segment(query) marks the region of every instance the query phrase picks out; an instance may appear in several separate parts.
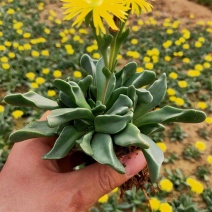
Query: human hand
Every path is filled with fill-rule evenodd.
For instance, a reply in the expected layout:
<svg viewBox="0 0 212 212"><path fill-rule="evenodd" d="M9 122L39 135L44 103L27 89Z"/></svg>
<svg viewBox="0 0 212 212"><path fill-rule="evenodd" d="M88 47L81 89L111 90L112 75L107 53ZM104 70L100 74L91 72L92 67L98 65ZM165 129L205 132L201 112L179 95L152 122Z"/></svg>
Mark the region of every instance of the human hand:
<svg viewBox="0 0 212 212"><path fill-rule="evenodd" d="M141 151L137 151L120 159L126 166L126 174L120 174L108 166L95 163L77 171L72 171L75 166L84 162L82 156L74 154L61 160L43 160L41 157L52 148L53 145L56 138L34 138L15 144L3 169L0 174L0 212L7 212L19 211L24 212L46 212L64 212L68 211L75 212L83 212L88 210L100 197L114 189L115 187L119 186L136 174L146 166L146 161ZM40 120L45 120L49 112L46 112Z"/></svg>

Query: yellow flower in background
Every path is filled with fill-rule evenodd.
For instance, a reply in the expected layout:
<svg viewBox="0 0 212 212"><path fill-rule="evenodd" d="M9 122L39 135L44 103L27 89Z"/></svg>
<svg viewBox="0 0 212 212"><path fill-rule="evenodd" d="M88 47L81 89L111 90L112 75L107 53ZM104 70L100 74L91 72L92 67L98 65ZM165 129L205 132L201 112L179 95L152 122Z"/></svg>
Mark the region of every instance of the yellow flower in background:
<svg viewBox="0 0 212 212"><path fill-rule="evenodd" d="M186 88L188 85L186 81L182 80L180 81L178 81L178 86L181 88Z"/></svg>
<svg viewBox="0 0 212 212"><path fill-rule="evenodd" d="M45 27L44 31L46 34L50 34L51 33L50 29L46 28Z"/></svg>
<svg viewBox="0 0 212 212"><path fill-rule="evenodd" d="M7 14L10 15L14 14L15 12L15 10L11 8L7 10Z"/></svg>
<svg viewBox="0 0 212 212"><path fill-rule="evenodd" d="M180 98L176 98L175 100L175 104L178 106L183 106L185 102L184 99Z"/></svg>
<svg viewBox="0 0 212 212"><path fill-rule="evenodd" d="M0 105L0 113L3 113L4 111L4 106Z"/></svg>
<svg viewBox="0 0 212 212"><path fill-rule="evenodd" d="M74 70L73 76L76 78L81 78L82 77L82 73L81 72L76 70L75 72Z"/></svg>
<svg viewBox="0 0 212 212"><path fill-rule="evenodd" d="M198 102L197 105L198 108L203 109L203 110L207 108L207 103L205 102Z"/></svg>
<svg viewBox="0 0 212 212"><path fill-rule="evenodd" d="M12 46L12 43L9 41L5 41L4 44L7 48L8 47Z"/></svg>
<svg viewBox="0 0 212 212"><path fill-rule="evenodd" d="M8 62L8 58L4 56L0 58L0 61L3 63L7 63Z"/></svg>
<svg viewBox="0 0 212 212"><path fill-rule="evenodd" d="M204 59L209 62L211 62L212 60L212 55L209 55L209 54L205 56Z"/></svg>
<svg viewBox="0 0 212 212"><path fill-rule="evenodd" d="M170 88L167 89L167 94L171 96L176 94L176 91L174 89Z"/></svg>
<svg viewBox="0 0 212 212"><path fill-rule="evenodd" d="M33 50L31 53L32 57L39 57L40 53L37 51Z"/></svg>
<svg viewBox="0 0 212 212"><path fill-rule="evenodd" d="M33 81L35 78L35 74L32 72L27 72L25 76L31 81Z"/></svg>
<svg viewBox="0 0 212 212"><path fill-rule="evenodd" d="M6 49L7 48L3 45L0 45L0 51L5 51Z"/></svg>
<svg viewBox="0 0 212 212"><path fill-rule="evenodd" d="M43 74L49 74L50 71L49 68L43 68L42 71Z"/></svg>
<svg viewBox="0 0 212 212"><path fill-rule="evenodd" d="M160 206L161 203L160 200L159 200L156 198L151 198L149 201L151 209L154 210L158 210Z"/></svg>
<svg viewBox="0 0 212 212"><path fill-rule="evenodd" d="M41 77L37 77L35 81L36 81L36 83L40 85L44 83L45 83L45 79Z"/></svg>
<svg viewBox="0 0 212 212"><path fill-rule="evenodd" d="M162 142L158 142L156 143L163 152L166 152L167 148L166 144Z"/></svg>
<svg viewBox="0 0 212 212"><path fill-rule="evenodd" d="M192 61L188 58L183 58L183 63L190 63Z"/></svg>
<svg viewBox="0 0 212 212"><path fill-rule="evenodd" d="M204 37L200 37L199 36L198 41L204 43L205 42L205 38Z"/></svg>
<svg viewBox="0 0 212 212"><path fill-rule="evenodd" d="M45 56L49 56L49 51L47 50L42 50L41 53L41 55Z"/></svg>
<svg viewBox="0 0 212 212"><path fill-rule="evenodd" d="M108 194L105 194L105 195L101 197L98 201L100 203L107 203L109 197Z"/></svg>
<svg viewBox="0 0 212 212"><path fill-rule="evenodd" d="M207 62L204 62L203 65L204 68L210 68L211 66L211 64Z"/></svg>
<svg viewBox="0 0 212 212"><path fill-rule="evenodd" d="M206 123L208 124L212 124L212 117L207 117L205 120Z"/></svg>
<svg viewBox="0 0 212 212"><path fill-rule="evenodd" d="M199 151L203 151L207 148L206 147L205 143L201 141L197 141L195 144L196 149L198 149Z"/></svg>
<svg viewBox="0 0 212 212"><path fill-rule="evenodd" d="M94 59L98 59L102 56L98 53L94 53L93 56Z"/></svg>
<svg viewBox="0 0 212 212"><path fill-rule="evenodd" d="M138 40L136 39L132 39L131 42L131 44L135 45L138 44Z"/></svg>
<svg viewBox="0 0 212 212"><path fill-rule="evenodd" d="M198 41L195 42L195 47L198 48L202 47L202 43Z"/></svg>
<svg viewBox="0 0 212 212"><path fill-rule="evenodd" d="M174 72L171 72L169 75L170 78L173 79L177 79L178 78L178 74Z"/></svg>
<svg viewBox="0 0 212 212"><path fill-rule="evenodd" d="M143 60L145 63L150 62L151 58L150 60L150 57L145 56L143 59Z"/></svg>
<svg viewBox="0 0 212 212"><path fill-rule="evenodd" d="M166 56L165 55L164 60L168 62L171 61L171 57L170 56Z"/></svg>
<svg viewBox="0 0 212 212"><path fill-rule="evenodd" d="M123 3L127 5L126 6L129 8L131 8L132 15L133 14L139 15L143 12L151 12L153 7L152 5L145 0L123 0Z"/></svg>
<svg viewBox="0 0 212 212"><path fill-rule="evenodd" d="M23 38L30 38L31 36L31 34L29 33L24 33L23 36Z"/></svg>
<svg viewBox="0 0 212 212"><path fill-rule="evenodd" d="M23 116L24 112L23 114L23 111L19 110L16 110L12 112L12 116L16 119L17 119Z"/></svg>
<svg viewBox="0 0 212 212"><path fill-rule="evenodd" d="M175 43L175 45L180 46L181 44L180 40L176 40Z"/></svg>
<svg viewBox="0 0 212 212"><path fill-rule="evenodd" d="M154 64L150 62L148 63L146 63L145 66L146 69L151 70L154 68Z"/></svg>
<svg viewBox="0 0 212 212"><path fill-rule="evenodd" d="M2 63L2 67L5 71L6 70L10 69L10 65L7 63Z"/></svg>
<svg viewBox="0 0 212 212"><path fill-rule="evenodd" d="M56 70L53 72L53 76L56 78L58 78L62 76L62 74L60 70Z"/></svg>
<svg viewBox="0 0 212 212"><path fill-rule="evenodd" d="M111 191L113 193L117 193L119 190L119 188L117 187Z"/></svg>
<svg viewBox="0 0 212 212"><path fill-rule="evenodd" d="M35 89L39 87L39 85L35 82L34 82L30 84L31 88Z"/></svg>
<svg viewBox="0 0 212 212"><path fill-rule="evenodd" d="M183 44L182 48L183 46L183 49L189 49L190 48L189 44L185 43L187 44Z"/></svg>
<svg viewBox="0 0 212 212"><path fill-rule="evenodd" d="M173 183L168 179L162 179L161 181L160 179L159 185L162 191L171 192L173 189Z"/></svg>
<svg viewBox="0 0 212 212"><path fill-rule="evenodd" d="M196 70L189 70L187 73L188 76L191 77L196 77L200 76L201 72L200 74L200 71Z"/></svg>
<svg viewBox="0 0 212 212"><path fill-rule="evenodd" d="M194 68L196 69L194 70L203 71L204 68L203 67L201 64L196 64Z"/></svg>
<svg viewBox="0 0 212 212"><path fill-rule="evenodd" d="M143 72L144 70L144 68L142 67L137 67L136 70L136 72Z"/></svg>
<svg viewBox="0 0 212 212"><path fill-rule="evenodd" d="M170 96L169 99L171 102L175 102L177 98L176 96Z"/></svg>
<svg viewBox="0 0 212 212"><path fill-rule="evenodd" d="M47 92L47 96L52 97L56 95L56 92L53 90L48 90Z"/></svg>
<svg viewBox="0 0 212 212"><path fill-rule="evenodd" d="M168 48L172 45L172 41L170 40L167 41L162 44L164 48Z"/></svg>
<svg viewBox="0 0 212 212"><path fill-rule="evenodd" d="M173 32L173 29L167 29L166 33L169 34L173 34L174 30Z"/></svg>
<svg viewBox="0 0 212 212"><path fill-rule="evenodd" d="M210 156L207 156L207 160L208 164L212 165L212 155L208 155Z"/></svg>
<svg viewBox="0 0 212 212"><path fill-rule="evenodd" d="M9 51L8 56L11 58L15 58L16 55L14 54L16 53L10 52Z"/></svg>
<svg viewBox="0 0 212 212"><path fill-rule="evenodd" d="M31 45L27 43L28 44L24 44L23 46L24 50L31 50Z"/></svg>
<svg viewBox="0 0 212 212"><path fill-rule="evenodd" d="M92 14L93 24L96 30L96 34L99 35L100 31L106 35L106 31L103 22L104 19L108 25L114 30L117 31L118 29L113 19L113 15L115 16L122 21L126 20L127 14L128 13L126 13L129 8L126 7L121 0L112 0L114 1L108 0L82 0L78 1L74 0L62 0L63 3L64 1L63 8L67 10L63 13L65 14L64 20L70 20L74 18L75 18L75 20L72 25L73 26L77 25L79 27L85 19L90 12Z"/></svg>
<svg viewBox="0 0 212 212"><path fill-rule="evenodd" d="M198 181L192 178L187 178L186 182L190 187L192 192L199 194L201 194L203 192L204 188L202 184Z"/></svg>
<svg viewBox="0 0 212 212"><path fill-rule="evenodd" d="M161 203L159 209L160 212L172 212L173 211L172 206L167 203Z"/></svg>

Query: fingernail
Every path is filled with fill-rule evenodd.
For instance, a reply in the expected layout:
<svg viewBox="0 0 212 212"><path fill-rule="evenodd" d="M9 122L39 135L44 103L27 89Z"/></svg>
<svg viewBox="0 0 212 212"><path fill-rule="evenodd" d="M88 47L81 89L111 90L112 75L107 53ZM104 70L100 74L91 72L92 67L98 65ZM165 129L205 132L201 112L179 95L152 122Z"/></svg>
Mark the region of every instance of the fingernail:
<svg viewBox="0 0 212 212"><path fill-rule="evenodd" d="M142 152L140 151L136 151L134 152L129 154L125 156L121 159L122 164L125 166L126 174L129 178L133 176L139 172L145 167L147 163L145 158Z"/></svg>

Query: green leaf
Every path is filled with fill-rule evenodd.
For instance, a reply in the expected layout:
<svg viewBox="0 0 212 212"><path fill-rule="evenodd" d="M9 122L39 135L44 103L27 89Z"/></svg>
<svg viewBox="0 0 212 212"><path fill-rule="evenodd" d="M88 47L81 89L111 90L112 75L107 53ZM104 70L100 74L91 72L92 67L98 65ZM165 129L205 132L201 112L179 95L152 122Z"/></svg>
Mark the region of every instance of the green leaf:
<svg viewBox="0 0 212 212"><path fill-rule="evenodd" d="M156 76L154 72L153 71L149 71L145 70L144 72L138 73L134 73L134 75L129 78L124 84L124 86L128 86L133 85L136 87L134 88L139 88L146 85L150 84L154 82Z"/></svg>
<svg viewBox="0 0 212 212"><path fill-rule="evenodd" d="M78 106L73 102L69 96L64 93L65 92L60 91L59 96L59 97L62 102L66 107L75 108Z"/></svg>
<svg viewBox="0 0 212 212"><path fill-rule="evenodd" d="M58 103L49 99L46 98L34 92L28 92L24 94L17 93L19 94L13 94L7 95L4 99L5 102L12 105L20 106L33 107L37 107L42 109L49 110L55 109L59 107Z"/></svg>
<svg viewBox="0 0 212 212"><path fill-rule="evenodd" d="M85 79L80 80L78 84L82 91L84 95L88 92L87 91L91 85L93 81L93 77L90 75L89 75L84 78Z"/></svg>
<svg viewBox="0 0 212 212"><path fill-rule="evenodd" d="M103 113L106 109L106 106L104 104L103 105L101 101L97 101L95 107L91 110L94 115L96 116Z"/></svg>
<svg viewBox="0 0 212 212"><path fill-rule="evenodd" d="M83 136L84 132L80 132L76 130L77 129L72 126L65 126L55 143L53 147L48 153L43 156L43 159L60 159L66 156L76 143L76 140Z"/></svg>
<svg viewBox="0 0 212 212"><path fill-rule="evenodd" d="M56 133L56 128L50 128L47 123L47 121L36 121L29 124L23 128L19 130L16 131L10 135L10 141L13 142L17 142L33 138L44 137L51 137L56 136L55 131Z"/></svg>
<svg viewBox="0 0 212 212"><path fill-rule="evenodd" d="M147 141L150 146L150 148L148 149L141 149L144 154L145 157L147 161L147 165L149 170L151 182L154 183L156 182L158 178L160 173L160 169L163 161L164 159L164 155L162 151L154 141L153 141L148 137L144 135L142 135L145 140Z"/></svg>
<svg viewBox="0 0 212 212"><path fill-rule="evenodd" d="M125 173L125 169L116 156L114 152L113 145L113 143L110 135L106 134L98 133L96 133L93 138L91 146L93 151L93 156L92 156L95 160L101 164L109 165L110 166L120 173L123 174Z"/></svg>
<svg viewBox="0 0 212 212"><path fill-rule="evenodd" d="M157 124L152 124L144 125L139 128L140 132L146 135L150 135L155 133L157 132L161 132L165 130L165 126L161 124L159 124L155 123Z"/></svg>
<svg viewBox="0 0 212 212"><path fill-rule="evenodd" d="M128 87L127 92L127 96L132 100L133 104L133 111L137 103L138 96L137 96L135 87L132 85Z"/></svg>
<svg viewBox="0 0 212 212"><path fill-rule="evenodd" d="M150 103L153 99L152 95L151 94L148 90L141 88L140 89L136 89L136 93L138 97L137 102L137 104L146 103L144 104Z"/></svg>
<svg viewBox="0 0 212 212"><path fill-rule="evenodd" d="M150 112L143 116L142 119L138 119L140 120L136 122L136 125L140 127L140 126L149 124L160 123L178 122L191 123L197 123L201 122L205 120L206 116L204 112L192 109L180 109L169 106L166 106L161 109Z"/></svg>
<svg viewBox="0 0 212 212"><path fill-rule="evenodd" d="M91 156L93 155L93 152L91 146L91 141L94 131L92 131L84 135L81 139L77 141L82 149L85 153Z"/></svg>
<svg viewBox="0 0 212 212"><path fill-rule="evenodd" d="M103 133L114 134L119 132L125 128L127 124L131 121L133 114L132 112L129 112L125 115L120 116L118 115L101 115L97 116L94 120L95 131L98 132Z"/></svg>
<svg viewBox="0 0 212 212"><path fill-rule="evenodd" d="M126 114L133 105L133 103L131 99L127 96L122 94L120 94L118 98L113 105L106 113L106 114L117 115L122 115Z"/></svg>
<svg viewBox="0 0 212 212"><path fill-rule="evenodd" d="M85 54L81 57L80 63L82 67L89 75L93 76L94 81L95 83L96 68L95 63L94 65L94 61L89 55Z"/></svg>
<svg viewBox="0 0 212 212"><path fill-rule="evenodd" d="M142 148L149 148L149 145L145 138L144 140L142 135L141 137L141 135L139 129L134 125L130 123L126 126L126 128L125 129L118 133L114 135L113 139L115 144L121 146L125 147L128 146L136 146Z"/></svg>
<svg viewBox="0 0 212 212"><path fill-rule="evenodd" d="M115 88L116 81L115 74L113 73L110 78L109 81L107 88L106 95L105 94L104 104L106 104L109 99L110 99L111 95Z"/></svg>
<svg viewBox="0 0 212 212"><path fill-rule="evenodd" d="M108 48L112 42L113 38L113 36L109 34L105 34L107 35L99 36L97 40L99 49L102 53L103 52L107 51Z"/></svg>
<svg viewBox="0 0 212 212"><path fill-rule="evenodd" d="M127 80L132 76L135 74L137 66L136 62L131 62L127 64L123 67L124 68L115 74L116 78L116 88L118 88L122 86L126 81Z"/></svg>
<svg viewBox="0 0 212 212"><path fill-rule="evenodd" d="M86 101L83 93L81 89L77 83L71 81L70 83L66 82L65 81L60 79L56 79L54 82L54 84L55 86L69 97L70 97L73 102L80 107L81 107L85 108L90 109L90 107Z"/></svg>
<svg viewBox="0 0 212 212"><path fill-rule="evenodd" d="M134 121L133 121L136 126L138 126L137 123L139 123L142 118L142 116L151 110L159 104L163 99L166 93L167 86L166 81L166 74L164 73L161 77L152 84L149 89L148 89L151 94L153 98L153 99L150 103L146 104L142 103L141 104L137 104L134 114Z"/></svg>
<svg viewBox="0 0 212 212"><path fill-rule="evenodd" d="M75 119L84 119L93 120L94 118L94 117L91 111L85 108L64 108L62 109L57 109L52 111L50 115L47 116L47 120L50 127L55 127L65 123L71 121Z"/></svg>
<svg viewBox="0 0 212 212"><path fill-rule="evenodd" d="M74 125L77 130L80 131L86 131L92 127L93 126L93 122L87 120L79 119L75 119L74 121Z"/></svg>
<svg viewBox="0 0 212 212"><path fill-rule="evenodd" d="M103 58L102 58L97 62L96 69L96 81L97 95L96 100L102 101L102 99L106 83L106 78L102 71L102 69L103 69L105 65L104 64Z"/></svg>

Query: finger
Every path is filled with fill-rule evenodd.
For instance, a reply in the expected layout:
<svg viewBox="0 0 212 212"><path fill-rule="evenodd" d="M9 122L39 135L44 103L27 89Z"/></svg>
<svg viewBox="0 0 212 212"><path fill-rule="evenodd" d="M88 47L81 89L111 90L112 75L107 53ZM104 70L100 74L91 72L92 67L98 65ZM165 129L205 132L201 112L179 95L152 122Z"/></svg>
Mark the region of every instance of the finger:
<svg viewBox="0 0 212 212"><path fill-rule="evenodd" d="M89 166L80 170L76 171L66 174L65 178L66 186L69 191L72 190L74 196L72 198L73 201L79 211L84 211L95 203L100 197L109 192L118 186L119 186L125 182L140 171L146 166L146 161L144 156L141 151L137 151L124 156L121 160L125 165L126 174L118 174L115 170L108 166L96 163ZM72 188L67 187L68 184ZM81 207L80 209L77 207Z"/></svg>

